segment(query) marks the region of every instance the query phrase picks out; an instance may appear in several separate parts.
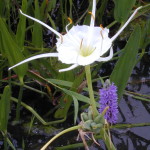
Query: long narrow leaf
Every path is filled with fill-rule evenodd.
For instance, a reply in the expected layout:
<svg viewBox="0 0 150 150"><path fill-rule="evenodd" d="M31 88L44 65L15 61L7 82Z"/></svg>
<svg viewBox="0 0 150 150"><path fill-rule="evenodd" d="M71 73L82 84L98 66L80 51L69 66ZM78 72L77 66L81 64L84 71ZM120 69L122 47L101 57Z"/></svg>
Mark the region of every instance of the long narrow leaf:
<svg viewBox="0 0 150 150"><path fill-rule="evenodd" d="M55 84L64 86L69 87L70 87L74 84L72 82L68 81L61 80L55 79L46 79L49 81Z"/></svg>
<svg viewBox="0 0 150 150"><path fill-rule="evenodd" d="M24 45L25 36L26 22L26 17L20 14L20 17L19 22L17 28L16 38L17 44L21 47L25 46ZM23 0L22 3L22 7L21 9L25 14L27 10L27 0Z"/></svg>
<svg viewBox="0 0 150 150"><path fill-rule="evenodd" d="M128 80L136 63L138 51L140 43L141 32L141 28L138 26L137 25L131 36L124 50L124 52L118 61L110 77L111 81L115 83L115 84L118 88L118 95L120 101L120 97L121 98L125 88Z"/></svg>
<svg viewBox="0 0 150 150"><path fill-rule="evenodd" d="M136 0L114 0L115 4L114 14L115 20L116 20L121 23L123 22L124 23L127 19L130 13L132 8L133 8L134 5Z"/></svg>
<svg viewBox="0 0 150 150"><path fill-rule="evenodd" d="M16 64L24 59L24 57L21 51L22 49L17 45L15 39L14 41L13 37L8 30L4 21L1 17L0 19L0 34L1 38L0 39L1 39L0 43L2 46L2 54L4 58L5 56L8 60L10 64L10 66L12 66ZM20 66L13 69L19 77L20 81L23 82L23 78L27 70L27 64L24 64Z"/></svg>
<svg viewBox="0 0 150 150"><path fill-rule="evenodd" d="M32 41L36 48L37 47L42 48L43 46L43 40L42 27L39 23L35 22L34 23L33 32L32 37ZM35 18L41 20L41 16L40 11L38 0L35 0L35 9L34 14L35 12Z"/></svg>
<svg viewBox="0 0 150 150"><path fill-rule="evenodd" d="M6 86L4 90L3 94L0 101L0 130L6 131L7 129L7 125L8 119L10 108L10 90L9 86Z"/></svg>
<svg viewBox="0 0 150 150"><path fill-rule="evenodd" d="M72 88L71 86L70 90L63 89L63 91L66 93L65 98L64 96L61 100L61 103L63 103L64 107L63 109L61 108L58 109L55 114L55 118L62 118L66 117L68 111L72 103L73 98L71 97L73 96L77 98L77 100L81 100L82 102L89 103L89 98L77 93L76 93L79 86L83 80L84 76L84 72L83 72L78 76L77 76L73 83Z"/></svg>

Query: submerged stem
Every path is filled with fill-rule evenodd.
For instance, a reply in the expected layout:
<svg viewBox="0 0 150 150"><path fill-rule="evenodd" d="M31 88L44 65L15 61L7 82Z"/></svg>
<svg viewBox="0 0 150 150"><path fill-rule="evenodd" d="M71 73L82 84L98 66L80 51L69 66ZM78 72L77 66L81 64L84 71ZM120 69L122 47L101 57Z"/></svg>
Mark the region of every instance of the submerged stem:
<svg viewBox="0 0 150 150"><path fill-rule="evenodd" d="M76 130L82 127L81 125L76 125L78 126L74 126L62 131L62 132L59 133L55 136L42 147L41 150L45 150L47 147L49 145L56 139L60 136L66 133L71 131Z"/></svg>
<svg viewBox="0 0 150 150"><path fill-rule="evenodd" d="M93 113L93 117L96 117L98 114L98 112L96 108L96 103L94 97L93 86L92 88L91 74L90 65L86 65L88 66L85 66L86 77L87 81L89 94L90 98L90 103L92 104L90 104L92 108Z"/></svg>

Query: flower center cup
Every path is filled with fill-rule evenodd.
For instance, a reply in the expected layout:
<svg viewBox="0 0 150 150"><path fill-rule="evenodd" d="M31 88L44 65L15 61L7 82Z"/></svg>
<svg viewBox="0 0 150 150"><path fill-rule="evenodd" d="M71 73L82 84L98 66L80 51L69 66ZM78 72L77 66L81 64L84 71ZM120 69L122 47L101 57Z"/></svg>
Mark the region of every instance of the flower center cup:
<svg viewBox="0 0 150 150"><path fill-rule="evenodd" d="M95 48L91 47L93 46L88 46L82 45L80 49L79 54L84 57L86 57L90 55L94 52Z"/></svg>

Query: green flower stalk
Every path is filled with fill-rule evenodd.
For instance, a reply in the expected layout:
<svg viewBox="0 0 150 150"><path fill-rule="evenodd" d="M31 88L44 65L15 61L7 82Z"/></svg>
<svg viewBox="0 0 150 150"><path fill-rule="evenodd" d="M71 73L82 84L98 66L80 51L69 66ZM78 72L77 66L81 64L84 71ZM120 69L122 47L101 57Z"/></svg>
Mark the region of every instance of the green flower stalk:
<svg viewBox="0 0 150 150"><path fill-rule="evenodd" d="M90 104L92 108L93 114L93 118L94 118L99 114L97 110L95 101L94 97L93 86L92 88L91 74L90 65L89 65L85 66L85 68L86 76L88 88L90 99Z"/></svg>
<svg viewBox="0 0 150 150"><path fill-rule="evenodd" d="M62 131L62 132L59 133L46 143L40 150L44 150L56 139L62 135L68 132L76 130L81 128L81 125L77 125L79 126L74 126Z"/></svg>

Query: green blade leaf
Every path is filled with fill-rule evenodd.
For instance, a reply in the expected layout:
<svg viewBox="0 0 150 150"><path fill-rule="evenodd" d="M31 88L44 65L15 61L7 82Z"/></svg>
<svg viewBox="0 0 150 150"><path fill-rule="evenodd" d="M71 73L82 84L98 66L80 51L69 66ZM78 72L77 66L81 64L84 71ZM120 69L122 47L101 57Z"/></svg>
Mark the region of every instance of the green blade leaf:
<svg viewBox="0 0 150 150"><path fill-rule="evenodd" d="M3 94L0 101L0 130L7 130L7 126L9 113L10 109L10 99L11 93L10 95L10 90L9 86L6 86L4 90Z"/></svg>
<svg viewBox="0 0 150 150"><path fill-rule="evenodd" d="M102 18L104 14L105 10L107 6L108 0L101 0L101 5L99 9L97 9L96 14L97 17L98 15L97 19L97 22L102 23Z"/></svg>
<svg viewBox="0 0 150 150"><path fill-rule="evenodd" d="M0 37L1 35L0 41L0 45L2 45L2 55L7 58L11 66L15 65L16 64L24 59L24 57L21 51L22 49L18 46L13 37L8 30L6 26L7 26L2 18L0 18ZM27 64L24 64L20 66L13 69L19 77L21 83L22 81L23 83L23 78L26 73L27 69Z"/></svg>
<svg viewBox="0 0 150 150"><path fill-rule="evenodd" d="M26 17L20 14L20 17L19 22L17 27L16 40L16 41L20 47L23 47L24 45L25 36L26 24ZM23 0L22 3L21 11L22 10L25 14L27 10L27 0Z"/></svg>
<svg viewBox="0 0 150 150"><path fill-rule="evenodd" d="M62 108L64 109L60 108L55 112L55 118L62 118L66 117L68 111L72 103L72 98L73 100L72 96L76 97L77 99L83 101L81 102L89 103L89 98L77 93L76 93L79 86L83 80L85 74L83 71L81 74L76 77L71 88L69 89L71 90L63 89L63 90L66 94L61 100L60 102L64 102L65 99L66 101L68 102L64 103L64 108Z"/></svg>
<svg viewBox="0 0 150 150"><path fill-rule="evenodd" d="M80 101L86 103L90 104L90 99L87 97L83 95L77 93L73 91L62 88L61 90L62 90L67 94L72 97L74 97Z"/></svg>
<svg viewBox="0 0 150 150"><path fill-rule="evenodd" d="M142 34L141 42L141 46L144 50L146 47L146 46L150 44L150 35L149 37L150 33L150 20L148 20L147 19L146 24L144 27Z"/></svg>
<svg viewBox="0 0 150 150"><path fill-rule="evenodd" d="M119 101L122 96L128 80L132 72L134 66L135 66L137 58L138 50L140 43L141 34L141 30L140 26L136 26L136 27L129 39L129 40L124 49L124 53L121 56L116 64L116 65L110 77L111 82L114 82L115 84L118 88L118 95Z"/></svg>
<svg viewBox="0 0 150 150"><path fill-rule="evenodd" d="M4 18L8 18L10 15L10 0L0 0L0 17Z"/></svg>
<svg viewBox="0 0 150 150"><path fill-rule="evenodd" d="M115 5L114 14L115 20L121 23L123 22L124 23L127 19L131 11L131 10L133 7L136 1L137 0L114 0Z"/></svg>
<svg viewBox="0 0 150 150"><path fill-rule="evenodd" d="M64 86L68 87L72 87L73 83L69 81L62 80L54 79L45 79L55 84Z"/></svg>
<svg viewBox="0 0 150 150"><path fill-rule="evenodd" d="M43 40L42 27L39 23L35 22L34 23L32 37L32 41L35 46L35 47L42 48L43 46ZM41 15L40 11L39 4L38 0L35 0L35 9L34 14L35 12L35 18L41 20Z"/></svg>

